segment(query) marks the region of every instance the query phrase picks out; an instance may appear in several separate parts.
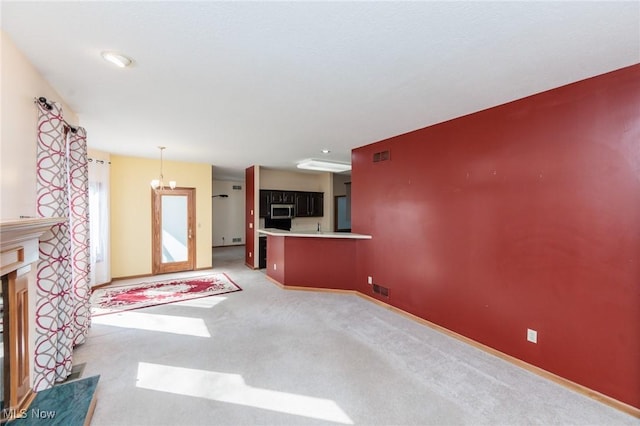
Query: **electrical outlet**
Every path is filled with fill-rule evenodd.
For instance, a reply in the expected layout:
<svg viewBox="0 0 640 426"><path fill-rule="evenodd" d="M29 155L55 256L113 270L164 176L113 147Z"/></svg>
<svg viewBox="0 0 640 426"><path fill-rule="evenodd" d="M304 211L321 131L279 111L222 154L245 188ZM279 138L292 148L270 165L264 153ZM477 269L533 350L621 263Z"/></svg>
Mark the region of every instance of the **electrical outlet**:
<svg viewBox="0 0 640 426"><path fill-rule="evenodd" d="M532 343L536 343L537 345L537 331L532 329L527 329L527 341L531 342Z"/></svg>
<svg viewBox="0 0 640 426"><path fill-rule="evenodd" d="M369 285L373 284L372 276L368 276L368 279L367 280Z"/></svg>

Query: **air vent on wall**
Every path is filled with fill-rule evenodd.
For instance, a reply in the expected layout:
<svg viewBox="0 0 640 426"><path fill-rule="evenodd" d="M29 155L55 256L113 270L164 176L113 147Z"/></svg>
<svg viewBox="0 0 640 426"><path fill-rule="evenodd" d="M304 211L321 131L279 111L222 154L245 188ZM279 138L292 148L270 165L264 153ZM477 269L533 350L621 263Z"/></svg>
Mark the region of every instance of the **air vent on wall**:
<svg viewBox="0 0 640 426"><path fill-rule="evenodd" d="M386 161L390 159L390 150L387 150L383 151L377 152L373 154L373 162L379 162Z"/></svg>
<svg viewBox="0 0 640 426"><path fill-rule="evenodd" d="M389 297L389 289L385 287L381 286L377 284L373 284L372 288L374 293L379 294L385 297Z"/></svg>
<svg viewBox="0 0 640 426"><path fill-rule="evenodd" d="M242 190L242 186L240 185L233 185L232 188L234 190Z"/></svg>

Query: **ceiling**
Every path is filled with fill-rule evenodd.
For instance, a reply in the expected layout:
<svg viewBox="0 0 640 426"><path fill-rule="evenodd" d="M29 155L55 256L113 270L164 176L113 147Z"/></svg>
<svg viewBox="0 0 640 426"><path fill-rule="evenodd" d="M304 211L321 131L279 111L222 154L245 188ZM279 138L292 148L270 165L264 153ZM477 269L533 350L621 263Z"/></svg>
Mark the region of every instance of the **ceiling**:
<svg viewBox="0 0 640 426"><path fill-rule="evenodd" d="M297 161L312 157L350 161L350 149L640 62L640 2L477 2L95 2L22 2L1 1L2 28L77 114L87 131L89 147L117 154L153 158L159 157L158 145L166 146L165 159L213 164L216 179L243 179L245 168L255 164L278 169L294 169ZM117 50L135 59L132 67L120 70L104 62L100 54L103 50Z"/></svg>

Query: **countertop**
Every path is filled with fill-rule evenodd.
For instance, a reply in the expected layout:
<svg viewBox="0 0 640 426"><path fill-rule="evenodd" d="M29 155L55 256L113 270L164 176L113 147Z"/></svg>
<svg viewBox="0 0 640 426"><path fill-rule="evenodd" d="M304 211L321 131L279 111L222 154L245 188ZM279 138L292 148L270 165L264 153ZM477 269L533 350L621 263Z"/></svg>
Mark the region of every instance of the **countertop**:
<svg viewBox="0 0 640 426"><path fill-rule="evenodd" d="M260 229L257 231L262 234L274 236L295 237L327 238L357 239L371 239L373 236L367 235L343 232L328 232L320 231L322 232L312 231L289 231L270 228Z"/></svg>

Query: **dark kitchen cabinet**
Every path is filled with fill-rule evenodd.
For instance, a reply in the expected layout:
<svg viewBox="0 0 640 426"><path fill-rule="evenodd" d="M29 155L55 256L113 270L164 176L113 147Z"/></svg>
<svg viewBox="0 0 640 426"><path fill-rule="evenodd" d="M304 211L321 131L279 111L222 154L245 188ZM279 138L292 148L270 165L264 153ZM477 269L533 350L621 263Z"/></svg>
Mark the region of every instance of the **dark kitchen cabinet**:
<svg viewBox="0 0 640 426"><path fill-rule="evenodd" d="M319 192L298 192L296 195L296 217L323 217L323 193Z"/></svg>
<svg viewBox="0 0 640 426"><path fill-rule="evenodd" d="M295 204L296 200L296 191L269 190L260 190L259 197L259 217L270 217L271 204Z"/></svg>
<svg viewBox="0 0 640 426"><path fill-rule="evenodd" d="M324 216L324 193L315 192L311 194L312 204L312 217L320 217Z"/></svg>
<svg viewBox="0 0 640 426"><path fill-rule="evenodd" d="M282 203L285 204L295 204L296 195L296 191L283 191L282 194Z"/></svg>
<svg viewBox="0 0 640 426"><path fill-rule="evenodd" d="M295 205L295 212L296 217L323 217L323 211L324 193L319 192L286 191L278 190L260 190L259 197L259 217L265 218L270 216L271 204L291 204Z"/></svg>
<svg viewBox="0 0 640 426"><path fill-rule="evenodd" d="M269 191L260 190L259 195L259 217L263 218L270 215L271 195Z"/></svg>
<svg viewBox="0 0 640 426"><path fill-rule="evenodd" d="M269 191L270 195L270 202L273 204L295 204L295 199L296 193L293 191L280 191L273 190Z"/></svg>
<svg viewBox="0 0 640 426"><path fill-rule="evenodd" d="M296 196L295 209L296 217L310 217L310 203L308 193L300 192Z"/></svg>
<svg viewBox="0 0 640 426"><path fill-rule="evenodd" d="M267 255L267 238L266 236L262 236L260 237L259 238L259 268L264 269L262 268L266 268L267 262L266 263Z"/></svg>
<svg viewBox="0 0 640 426"><path fill-rule="evenodd" d="M279 204L283 203L283 191L268 191L270 195L270 202L273 204Z"/></svg>

